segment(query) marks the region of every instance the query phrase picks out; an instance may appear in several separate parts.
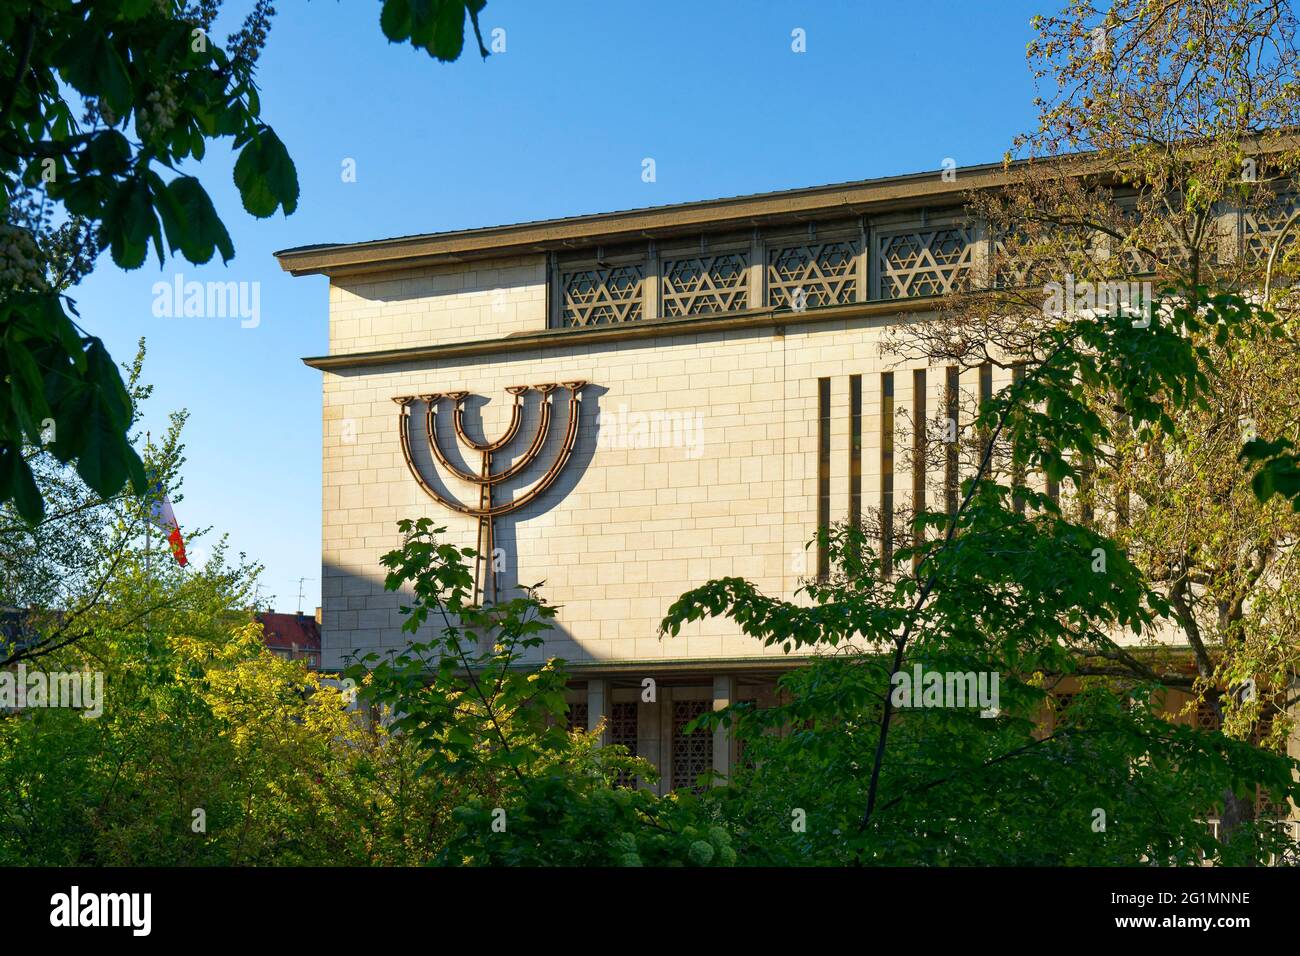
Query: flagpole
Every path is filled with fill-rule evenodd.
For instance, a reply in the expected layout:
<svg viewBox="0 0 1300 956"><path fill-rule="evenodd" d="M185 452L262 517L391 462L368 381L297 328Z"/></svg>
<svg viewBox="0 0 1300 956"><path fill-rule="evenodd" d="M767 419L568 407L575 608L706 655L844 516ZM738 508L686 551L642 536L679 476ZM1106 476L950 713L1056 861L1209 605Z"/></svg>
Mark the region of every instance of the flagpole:
<svg viewBox="0 0 1300 956"><path fill-rule="evenodd" d="M151 538L152 512L146 517L146 585L151 582ZM147 455L151 439L150 432L146 431L146 453ZM152 502L148 502L150 509L152 509Z"/></svg>

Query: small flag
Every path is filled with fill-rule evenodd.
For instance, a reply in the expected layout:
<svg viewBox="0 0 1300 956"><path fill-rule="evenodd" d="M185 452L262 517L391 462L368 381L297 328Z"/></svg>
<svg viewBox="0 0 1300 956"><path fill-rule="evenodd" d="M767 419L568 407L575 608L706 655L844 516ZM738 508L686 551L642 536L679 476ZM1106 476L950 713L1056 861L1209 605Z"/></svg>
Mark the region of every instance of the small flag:
<svg viewBox="0 0 1300 956"><path fill-rule="evenodd" d="M152 501L150 511L150 521L165 532L174 557L180 566L184 567L188 563L185 551L183 538L174 514L170 500L156 485L154 489L155 496Z"/></svg>

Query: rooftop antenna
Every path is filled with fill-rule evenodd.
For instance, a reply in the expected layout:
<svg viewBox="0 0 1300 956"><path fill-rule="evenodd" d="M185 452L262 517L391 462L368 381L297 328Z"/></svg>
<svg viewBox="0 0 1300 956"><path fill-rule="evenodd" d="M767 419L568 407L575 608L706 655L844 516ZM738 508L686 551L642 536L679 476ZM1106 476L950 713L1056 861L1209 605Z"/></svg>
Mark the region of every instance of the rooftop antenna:
<svg viewBox="0 0 1300 956"><path fill-rule="evenodd" d="M303 590L303 583L309 579L314 580L314 578L300 577L298 580L299 589L298 590L298 603L297 612L300 616L302 613L302 603L304 595Z"/></svg>

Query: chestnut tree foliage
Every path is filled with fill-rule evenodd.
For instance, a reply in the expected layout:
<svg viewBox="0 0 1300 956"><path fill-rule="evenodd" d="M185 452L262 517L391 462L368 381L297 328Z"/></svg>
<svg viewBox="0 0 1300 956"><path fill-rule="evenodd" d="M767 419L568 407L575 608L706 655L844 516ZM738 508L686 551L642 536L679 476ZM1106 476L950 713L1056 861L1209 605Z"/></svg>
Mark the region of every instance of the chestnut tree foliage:
<svg viewBox="0 0 1300 956"><path fill-rule="evenodd" d="M1198 309L1232 298L1256 311L1246 324L1262 333L1237 338L1211 327L1187 330L1207 378L1205 401L1188 404L1172 389L1151 396L1165 414L1159 429L1144 435L1121 412L1116 387L1080 380L1081 401L1106 428L1102 441L1076 451L1073 474L1062 475L1066 514L1101 530L1125 552L1169 609L1162 626L1191 651L1190 660L1148 646L1140 663L1166 687L1188 690L1216 712L1225 734L1284 751L1295 703L1294 676L1300 663L1300 591L1292 568L1300 531L1300 477L1294 453L1300 436L1300 397L1293 385L1300 366L1296 301L1300 96L1297 21L1291 4L1272 0L1186 0L1158 5L1132 0L1104 4L1073 0L1058 14L1037 18L1028 58L1042 90L1038 126L1015 141L1016 183L1004 192L970 195L970 206L999 239L990 269L993 289L954 296L940 318L894 336L894 353L968 368L984 362L1030 370L1043 362L1053 342L1043 331L1046 286L1070 280L1099 290L1144 282L1136 310L1149 310L1162 295ZM1254 802L1224 792L1222 833L1254 815ZM1142 672L1133 662L1091 658L1079 665L1087 672ZM998 462L1006 476L1019 466L1008 456Z"/></svg>
<svg viewBox="0 0 1300 956"><path fill-rule="evenodd" d="M457 825L437 861L447 864L510 865L731 865L737 861L729 830L719 824L720 817L688 793L659 798L649 788L618 786L621 779L655 780L655 768L617 746L593 747L597 735L567 729L565 691L569 676L562 660L537 656L556 613L535 586L494 605L473 604L474 584L468 563L476 552L438 539L445 530L423 518L399 522L404 546L384 556L387 590L403 593L403 629L411 643L392 655L366 654L345 672L361 687L361 697L392 716L391 727L425 756L419 767L439 791L467 778L487 781L489 786L453 811Z"/></svg>
<svg viewBox="0 0 1300 956"><path fill-rule="evenodd" d="M101 248L123 269L139 268L151 252L160 264L171 254L201 265L218 255L227 264L236 254L230 235L196 173L209 147L223 141L238 153L233 174L245 211L258 218L295 212L299 195L297 173L287 148L262 116L255 67L274 13L270 0L257 0L242 26L222 47L210 33L222 0L11 0L0 6L0 317L0 377L5 387L0 406L0 502L13 501L24 520L39 522L46 507L23 444L46 447L61 463L73 463L87 487L106 499L128 484L142 494L147 478L129 439L130 402L117 368L99 338L84 329L69 290L92 267ZM380 27L392 42L406 42L443 62L460 57L467 21L479 37L478 17L485 0L384 0Z"/></svg>

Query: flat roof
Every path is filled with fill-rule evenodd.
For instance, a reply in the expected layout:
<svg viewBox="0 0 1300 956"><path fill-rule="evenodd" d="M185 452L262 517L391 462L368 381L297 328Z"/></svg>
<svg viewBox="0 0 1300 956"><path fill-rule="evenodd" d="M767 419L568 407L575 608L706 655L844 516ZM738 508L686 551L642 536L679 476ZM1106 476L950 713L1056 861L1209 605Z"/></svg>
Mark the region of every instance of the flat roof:
<svg viewBox="0 0 1300 956"><path fill-rule="evenodd" d="M1027 160L954 168L955 175L945 177L942 169L859 181L560 218L349 243L317 244L290 248L274 253L282 268L293 275L362 273L546 252L694 234L701 230L802 222L840 213L849 216L925 206L959 205L965 192L1006 184Z"/></svg>

